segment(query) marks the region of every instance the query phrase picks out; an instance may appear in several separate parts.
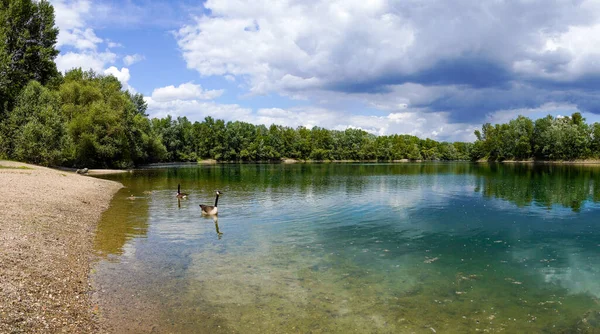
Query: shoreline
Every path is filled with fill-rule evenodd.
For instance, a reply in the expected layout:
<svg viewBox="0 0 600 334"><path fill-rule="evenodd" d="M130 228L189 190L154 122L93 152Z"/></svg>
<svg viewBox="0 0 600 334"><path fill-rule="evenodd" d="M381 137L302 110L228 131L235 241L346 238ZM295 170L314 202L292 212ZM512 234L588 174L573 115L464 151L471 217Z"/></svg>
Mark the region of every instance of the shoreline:
<svg viewBox="0 0 600 334"><path fill-rule="evenodd" d="M96 175L101 175L116 174L132 172L133 169L89 169L87 173L85 175L93 176ZM49 168L52 169L60 171L72 173L76 173L78 169L74 168L63 167L57 166L59 167L53 167Z"/></svg>
<svg viewBox="0 0 600 334"><path fill-rule="evenodd" d="M592 159L570 160L554 160L556 161L550 160L514 160L494 161L482 160L475 161L478 163L493 163L516 164L536 164L559 165L600 165L600 159Z"/></svg>
<svg viewBox="0 0 600 334"><path fill-rule="evenodd" d="M0 161L0 259L0 332L62 332L85 333L102 331L91 296L92 288L89 281L90 264L93 258L93 239L100 216L108 208L113 195L123 186L117 182L82 176L71 172L11 161Z"/></svg>
<svg viewBox="0 0 600 334"><path fill-rule="evenodd" d="M381 161L375 160L312 160L310 159L306 160L287 158L283 158L279 160L235 161L232 161L200 160L196 162L185 161L175 162L156 163L141 165L132 170L141 169L152 168L169 167L187 165L207 165L230 164L312 164L310 163L318 164L347 164L370 163L392 164L429 163L445 163L468 162L473 162L469 160L413 160L405 159ZM124 172L129 170L121 170Z"/></svg>

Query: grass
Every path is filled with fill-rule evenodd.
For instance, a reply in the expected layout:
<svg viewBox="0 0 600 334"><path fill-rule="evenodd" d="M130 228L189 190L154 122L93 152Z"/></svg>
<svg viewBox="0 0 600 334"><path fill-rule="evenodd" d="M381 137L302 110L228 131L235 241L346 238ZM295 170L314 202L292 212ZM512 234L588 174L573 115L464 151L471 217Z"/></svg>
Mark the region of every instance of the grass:
<svg viewBox="0 0 600 334"><path fill-rule="evenodd" d="M25 166L19 166L15 167L9 166L0 165L0 169L16 169L27 170L31 170L32 168Z"/></svg>

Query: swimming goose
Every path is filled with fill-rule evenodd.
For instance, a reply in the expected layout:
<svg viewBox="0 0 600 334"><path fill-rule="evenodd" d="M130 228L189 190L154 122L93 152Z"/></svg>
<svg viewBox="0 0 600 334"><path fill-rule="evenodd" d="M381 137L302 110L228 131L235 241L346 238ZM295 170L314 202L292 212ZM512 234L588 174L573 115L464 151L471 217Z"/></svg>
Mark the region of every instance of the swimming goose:
<svg viewBox="0 0 600 334"><path fill-rule="evenodd" d="M201 208L202 214L211 215L217 215L218 213L218 207L217 207L219 196L222 193L218 190L216 190L216 195L215 202L214 206L205 205L201 204L199 205Z"/></svg>
<svg viewBox="0 0 600 334"><path fill-rule="evenodd" d="M180 184L178 184L178 188L177 192L176 197L180 199L186 199L188 195L189 194L183 193L181 193L180 190Z"/></svg>

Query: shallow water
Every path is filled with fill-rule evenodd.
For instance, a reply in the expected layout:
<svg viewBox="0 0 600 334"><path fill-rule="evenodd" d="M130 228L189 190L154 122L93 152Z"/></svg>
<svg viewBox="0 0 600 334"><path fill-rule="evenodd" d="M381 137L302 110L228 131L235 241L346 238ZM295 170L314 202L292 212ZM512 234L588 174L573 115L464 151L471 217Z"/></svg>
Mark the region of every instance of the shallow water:
<svg viewBox="0 0 600 334"><path fill-rule="evenodd" d="M492 332L600 332L600 185L600 168L581 166L494 165L461 163L433 164L400 164L189 165L143 170L108 177L126 185L116 196L98 226L95 248L100 256L91 275L103 305L103 316L118 324L122 332L307 333ZM222 190L218 220L201 217L198 204L214 202L214 189ZM190 199L179 201L174 196L179 182Z"/></svg>

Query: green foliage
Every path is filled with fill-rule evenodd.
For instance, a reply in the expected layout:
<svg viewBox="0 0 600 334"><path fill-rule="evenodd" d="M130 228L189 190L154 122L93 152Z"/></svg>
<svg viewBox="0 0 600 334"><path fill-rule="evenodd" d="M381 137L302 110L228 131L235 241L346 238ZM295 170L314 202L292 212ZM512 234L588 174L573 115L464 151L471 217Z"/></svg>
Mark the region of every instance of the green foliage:
<svg viewBox="0 0 600 334"><path fill-rule="evenodd" d="M591 157L597 157L600 152L600 127L596 124L588 125L580 113L575 113L570 117L555 118L549 115L534 122L525 117L520 116L506 124L497 124L493 126L489 123L482 125L482 131L475 131L476 140L471 156L474 161L486 157L490 160L499 161L507 159L524 160L533 158L545 160L566 160L583 159Z"/></svg>
<svg viewBox="0 0 600 334"><path fill-rule="evenodd" d="M31 80L36 80L44 85L59 74L53 59L59 54L55 47L58 30L55 26L53 7L45 0L38 1L26 0L0 0L0 109L0 113L9 111L13 108L15 100L24 86Z"/></svg>
<svg viewBox="0 0 600 334"><path fill-rule="evenodd" d="M126 91L125 94L132 102L135 108L135 112L140 115L143 116L148 116L148 114L146 113L148 106L142 94L138 93L132 95L129 91Z"/></svg>
<svg viewBox="0 0 600 334"><path fill-rule="evenodd" d="M75 69L66 73L63 82L59 87L58 92L60 99L62 112L68 123L68 130L74 144L72 163L77 166L128 167L137 164L164 160L167 156L167 150L162 143L169 138L159 131L155 131L152 124L145 115L146 107L141 94L132 95L121 90L121 85L117 79L111 76L98 75L92 71L84 72L79 69ZM172 147L172 151L178 151L180 147Z"/></svg>
<svg viewBox="0 0 600 334"><path fill-rule="evenodd" d="M44 165L59 165L67 158L65 154L70 143L70 139L67 133L65 121L59 109L58 99L55 93L50 91L37 82L32 80L25 88L17 99L16 107L10 112L7 123L10 130L8 134L7 153L18 160Z"/></svg>
<svg viewBox="0 0 600 334"><path fill-rule="evenodd" d="M344 131L328 130L323 128L315 127L309 130L303 127L293 128L276 125L255 125L243 122L226 122L207 117L201 122L192 123L185 117L173 119L168 115L165 119L152 119L152 130L159 134L166 149L166 156L157 160L164 161L193 161L197 159L214 159L220 161L278 161L283 158L323 161L334 160L366 160L389 161L400 159L424 160L468 160L473 147L472 143L442 143L429 139L422 140L417 137L408 135L377 136L358 129L348 129Z"/></svg>
<svg viewBox="0 0 600 334"><path fill-rule="evenodd" d="M0 165L0 169L14 169L27 170L31 170L32 168L25 166L16 166L16 167Z"/></svg>

